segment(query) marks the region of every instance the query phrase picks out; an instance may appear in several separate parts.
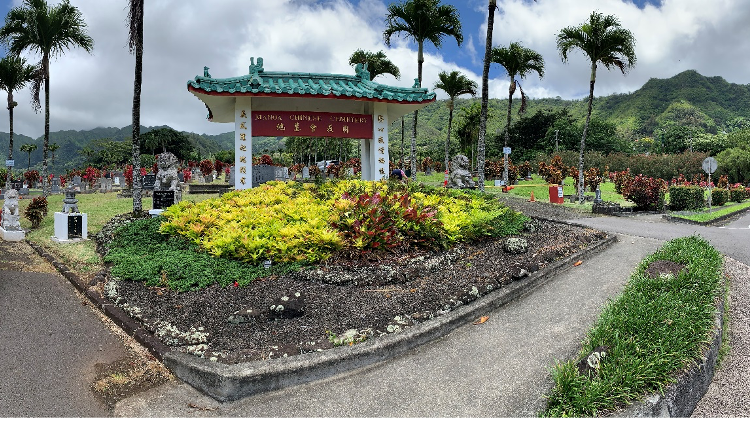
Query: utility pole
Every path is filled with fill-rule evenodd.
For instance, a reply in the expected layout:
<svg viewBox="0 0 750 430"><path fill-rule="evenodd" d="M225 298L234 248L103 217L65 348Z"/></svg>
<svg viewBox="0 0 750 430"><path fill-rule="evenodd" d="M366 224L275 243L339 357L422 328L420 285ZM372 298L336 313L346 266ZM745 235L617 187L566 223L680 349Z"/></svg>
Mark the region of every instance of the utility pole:
<svg viewBox="0 0 750 430"><path fill-rule="evenodd" d="M558 130L555 130L555 152L559 152L558 149Z"/></svg>

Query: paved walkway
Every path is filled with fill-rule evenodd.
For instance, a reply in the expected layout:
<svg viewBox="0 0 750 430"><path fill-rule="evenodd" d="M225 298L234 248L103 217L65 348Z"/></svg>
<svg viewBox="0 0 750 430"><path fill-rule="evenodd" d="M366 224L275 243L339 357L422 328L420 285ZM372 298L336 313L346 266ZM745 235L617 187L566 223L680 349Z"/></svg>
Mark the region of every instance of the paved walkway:
<svg viewBox="0 0 750 430"><path fill-rule="evenodd" d="M664 240L696 233L708 239L717 249L744 264L750 264L750 214L725 229L663 223L659 217L607 218L585 218L577 222L618 234L619 242L565 272L529 295L490 313L486 324L467 325L442 338L389 361L332 378L232 402L220 404L180 382L171 382L119 402L113 415L125 417L169 417L212 416L259 417L509 417L535 416L544 406L543 396L551 385L548 368L556 361L574 357L587 330L595 321L604 304L620 292L636 264L659 247ZM0 416L107 416L107 410L96 402L88 389L95 364L115 361L127 353L122 344L80 300L73 287L42 261L0 241L0 342L6 348L0 358ZM720 399L709 407L709 415L720 417L721 399L732 396L732 404L750 405L747 383L740 384L730 372L726 380L717 378L709 391ZM734 346L726 362L748 374L747 333L737 329L732 340ZM738 288L733 294L731 314L741 326L747 323L748 288ZM742 304L744 315L736 307ZM729 416L743 416L738 411Z"/></svg>

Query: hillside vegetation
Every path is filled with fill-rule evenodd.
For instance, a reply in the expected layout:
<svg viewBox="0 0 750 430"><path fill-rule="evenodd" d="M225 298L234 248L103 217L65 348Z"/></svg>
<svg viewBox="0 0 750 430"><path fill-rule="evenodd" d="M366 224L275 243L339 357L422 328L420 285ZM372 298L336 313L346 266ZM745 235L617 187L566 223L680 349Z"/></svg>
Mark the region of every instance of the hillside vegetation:
<svg viewBox="0 0 750 430"><path fill-rule="evenodd" d="M704 77L692 69L666 79L651 79L641 88L631 94L617 94L595 98L594 115L586 148L604 153L615 152L638 153L672 153L693 150L716 155L726 150L747 144L745 137L750 126L750 86L730 83L720 77ZM515 162L534 159L540 152L547 153L554 149L575 150L579 145L586 104L585 100L564 100L560 98L529 99L526 114L520 115L514 111L511 132L512 157ZM108 145L126 149L130 141L131 127L120 128L98 128L86 131L65 130L51 133L49 142L58 144L52 171L59 174L91 162L87 155ZM418 159L429 157L442 162L449 113L446 100L439 100L421 109L418 127ZM456 100L451 153L463 152L472 157L476 133L472 133L472 117L477 115L479 98L463 98ZM209 158L221 151L233 151L234 133L228 132L217 135L184 133L194 159ZM320 160L356 156L359 144L355 141L342 145L337 143L324 148L323 142L294 146L294 161ZM487 158L501 158L507 100L491 99L489 105ZM408 158L412 115L405 117L405 130L403 147L401 120L394 121L389 131L391 159ZM26 168L29 154L19 151L23 144L36 144L39 148L31 154L31 168L42 166L42 137L34 139L23 135L16 135L14 157L19 168ZM253 138L253 150L255 154L284 151L285 138ZM7 154L8 134L0 131L0 156ZM142 127L142 134L168 126ZM158 152L157 148L143 149L144 153ZM744 166L731 166L734 171L743 170Z"/></svg>

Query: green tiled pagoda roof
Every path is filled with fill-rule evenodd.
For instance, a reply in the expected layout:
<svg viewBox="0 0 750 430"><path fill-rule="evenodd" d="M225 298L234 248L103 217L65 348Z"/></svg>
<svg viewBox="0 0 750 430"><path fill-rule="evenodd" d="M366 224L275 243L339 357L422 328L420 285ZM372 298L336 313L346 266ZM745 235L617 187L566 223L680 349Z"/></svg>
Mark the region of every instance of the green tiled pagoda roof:
<svg viewBox="0 0 750 430"><path fill-rule="evenodd" d="M424 103L434 101L437 95L426 88L420 88L416 79L413 88L394 87L376 83L370 80L368 70L360 64L356 65L355 75L277 72L268 72L264 71L262 58L258 58L257 66L252 59L248 75L222 79L212 78L205 66L203 75L187 82L188 91L214 95L255 96L294 95L306 97L349 98L367 99L373 101L384 101L408 103Z"/></svg>

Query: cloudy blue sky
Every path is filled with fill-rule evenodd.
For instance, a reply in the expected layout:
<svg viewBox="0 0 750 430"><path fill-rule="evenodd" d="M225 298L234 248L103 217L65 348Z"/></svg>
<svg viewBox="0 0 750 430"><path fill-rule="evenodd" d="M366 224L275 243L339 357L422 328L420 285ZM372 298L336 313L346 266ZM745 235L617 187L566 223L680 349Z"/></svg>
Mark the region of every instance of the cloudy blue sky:
<svg viewBox="0 0 750 430"><path fill-rule="evenodd" d="M417 73L415 44L405 37L395 37L390 48L383 43L384 18L389 0L146 0L142 124L151 126L165 124L180 130L214 134L233 130L232 125L207 123L204 105L186 90L186 82L209 66L214 77L231 77L246 74L250 57L263 57L266 70L354 74L347 61L354 49L383 50L402 71L401 81L386 76L377 80L390 85L410 86ZM619 17L623 26L635 33L638 64L628 75L602 70L597 77L596 96L635 91L651 77L667 78L690 68L708 76L720 76L739 85L750 83L750 0L537 0L498 0L493 39L494 46L518 41L544 55L546 66L544 80L533 76L521 84L531 97L583 98L587 95L589 66L582 54L573 54L566 65L562 63L555 47L555 35L564 27L583 23L593 9ZM100 126L122 127L130 124L134 59L127 49L127 0L71 0L82 12L95 45L92 55L75 48L51 63L51 130L90 129ZM446 39L441 51L427 45L423 85L432 88L440 71L458 70L480 83L487 16L486 0L443 0L459 8L465 42L459 47L453 39ZM16 96L15 131L35 138L43 134L43 113L35 114L31 108L29 90L24 89ZM490 71L490 97L505 97L509 80L497 64ZM20 4L21 0L0 0L0 16L5 16L10 7ZM8 115L1 114L0 130L8 131ZM39 60L29 56L31 63Z"/></svg>

